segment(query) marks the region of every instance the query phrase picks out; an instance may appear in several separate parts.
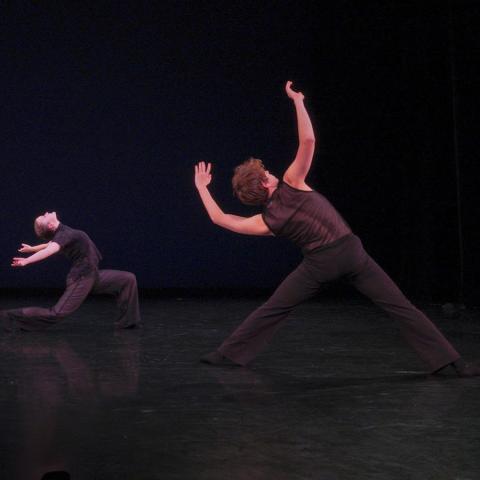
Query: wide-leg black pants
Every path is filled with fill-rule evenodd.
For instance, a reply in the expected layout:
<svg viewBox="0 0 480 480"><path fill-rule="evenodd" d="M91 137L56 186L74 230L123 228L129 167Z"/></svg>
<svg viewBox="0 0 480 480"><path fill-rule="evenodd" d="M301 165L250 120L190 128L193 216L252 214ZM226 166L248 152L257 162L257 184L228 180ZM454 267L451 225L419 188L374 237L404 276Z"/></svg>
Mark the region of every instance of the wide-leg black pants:
<svg viewBox="0 0 480 480"><path fill-rule="evenodd" d="M66 290L56 304L52 308L47 308L34 306L4 311L2 315L5 323L4 327L8 330L18 329L29 331L39 331L58 323L63 319L77 310L90 293L95 294L109 294L115 296L120 316L116 320L116 326L120 328L128 328L140 324L140 318L137 283L135 275L129 272L113 270L96 270L90 274L74 280L68 276Z"/></svg>
<svg viewBox="0 0 480 480"><path fill-rule="evenodd" d="M218 350L223 355L238 364L245 365L252 361L259 352L266 347L276 331L284 322L295 306L315 295L324 283L345 277L356 289L369 298L399 323L402 333L408 343L433 372L458 359L460 355L426 316L412 305L390 278L365 251L359 238L354 235L348 235L335 243L306 255L301 263L280 285L266 303L249 315L245 320L221 345Z"/></svg>

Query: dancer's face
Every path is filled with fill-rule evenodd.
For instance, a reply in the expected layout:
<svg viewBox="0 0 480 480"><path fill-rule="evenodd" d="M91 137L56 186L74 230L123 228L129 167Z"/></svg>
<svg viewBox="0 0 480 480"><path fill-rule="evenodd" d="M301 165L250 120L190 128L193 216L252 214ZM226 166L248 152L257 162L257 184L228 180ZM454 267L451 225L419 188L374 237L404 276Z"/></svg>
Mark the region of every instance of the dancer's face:
<svg viewBox="0 0 480 480"><path fill-rule="evenodd" d="M269 188L276 188L278 185L279 181L277 177L276 177L272 174L269 171L265 170L266 181L263 182L264 187Z"/></svg>
<svg viewBox="0 0 480 480"><path fill-rule="evenodd" d="M57 217L56 212L48 212L48 211L38 217L37 217L36 221L38 221L46 225L50 223L54 223L58 220Z"/></svg>
<svg viewBox="0 0 480 480"><path fill-rule="evenodd" d="M44 228L49 228L54 225L58 221L57 217L56 212L45 212L44 214L39 216L35 219L35 223Z"/></svg>

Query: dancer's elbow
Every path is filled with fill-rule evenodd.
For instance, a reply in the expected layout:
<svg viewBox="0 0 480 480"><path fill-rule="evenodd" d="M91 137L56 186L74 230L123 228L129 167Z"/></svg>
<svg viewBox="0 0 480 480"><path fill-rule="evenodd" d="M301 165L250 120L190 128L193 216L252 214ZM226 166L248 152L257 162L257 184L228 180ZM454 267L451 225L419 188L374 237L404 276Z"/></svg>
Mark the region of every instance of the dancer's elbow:
<svg viewBox="0 0 480 480"><path fill-rule="evenodd" d="M210 218L212 222L216 225L220 226L224 226L224 216L222 215L211 215Z"/></svg>
<svg viewBox="0 0 480 480"><path fill-rule="evenodd" d="M300 143L303 146L314 147L315 145L315 140L316 142L314 135L312 134L302 139Z"/></svg>

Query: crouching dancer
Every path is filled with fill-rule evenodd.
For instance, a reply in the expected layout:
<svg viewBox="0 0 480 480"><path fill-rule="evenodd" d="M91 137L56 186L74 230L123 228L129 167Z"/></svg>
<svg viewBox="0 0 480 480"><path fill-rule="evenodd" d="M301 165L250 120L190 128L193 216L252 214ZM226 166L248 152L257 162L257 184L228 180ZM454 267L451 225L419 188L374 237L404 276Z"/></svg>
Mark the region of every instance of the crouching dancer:
<svg viewBox="0 0 480 480"><path fill-rule="evenodd" d="M140 319L137 284L135 275L129 272L112 270L98 270L98 264L101 259L101 255L94 243L85 232L71 228L59 221L55 212L47 212L35 219L34 230L38 237L45 239L48 243L32 246L25 244L18 251L22 253L32 253L32 256L12 258L12 267L22 267L43 260L60 251L71 261L72 265L67 277L65 292L52 308L30 307L1 311L0 316L5 330L10 331L18 329L29 331L39 331L58 323L65 317L77 310L89 294L110 294L116 296L119 314L116 324L117 328L132 328L140 325Z"/></svg>
<svg viewBox="0 0 480 480"><path fill-rule="evenodd" d="M286 83L286 93L295 105L298 127L299 145L295 159L285 172L281 182L265 168L260 160L251 158L236 168L232 181L234 192L241 202L248 205L258 205L263 207L263 213L250 217L225 214L214 200L208 189L211 178L211 165L201 162L195 166L195 183L203 203L212 221L219 226L243 234L284 236L301 248L304 258L300 265L283 281L266 303L249 315L244 321L216 350L202 357L202 361L213 365L234 364L245 366L264 348L295 306L313 296L324 283L341 278L347 279L355 288L368 297L394 319L398 321L405 339L433 373L452 365L458 375L464 377L480 375L479 366L466 364L454 348L428 318L408 301L396 285L365 251L360 240L352 231L340 215L324 196L313 190L304 181L310 169L315 147L315 139L311 121L304 105L304 95L291 89L291 82Z"/></svg>

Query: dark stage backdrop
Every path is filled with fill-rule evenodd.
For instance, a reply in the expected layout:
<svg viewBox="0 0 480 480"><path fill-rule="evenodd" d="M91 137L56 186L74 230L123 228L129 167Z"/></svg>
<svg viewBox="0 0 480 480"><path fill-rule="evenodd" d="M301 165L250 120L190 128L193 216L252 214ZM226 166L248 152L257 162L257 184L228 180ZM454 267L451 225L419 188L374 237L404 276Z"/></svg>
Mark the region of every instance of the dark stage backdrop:
<svg viewBox="0 0 480 480"><path fill-rule="evenodd" d="M40 211L56 210L64 223L87 231L104 254L103 266L134 271L142 288L249 287L273 288L301 258L292 246L276 238L247 238L223 231L209 222L193 185L193 164L202 159L214 162L213 192L220 204L231 213L254 214L231 197L230 179L234 166L252 154L264 160L270 170L280 176L293 157L297 146L294 109L282 90L288 78L305 93L319 142L310 181L336 205L372 254L409 294L417 298L456 300L461 286L454 125L457 129L465 273L464 295L470 304L480 297L476 276L479 266L477 130L479 125L478 63L480 6L475 1L256 2L140 2L117 2L2 2L0 21L2 70L1 77L2 114L1 171L2 231L0 249L0 287L62 287L67 264L60 257L22 269L10 269L9 262L20 242L35 242L31 222ZM455 97L456 123L452 114Z"/></svg>

